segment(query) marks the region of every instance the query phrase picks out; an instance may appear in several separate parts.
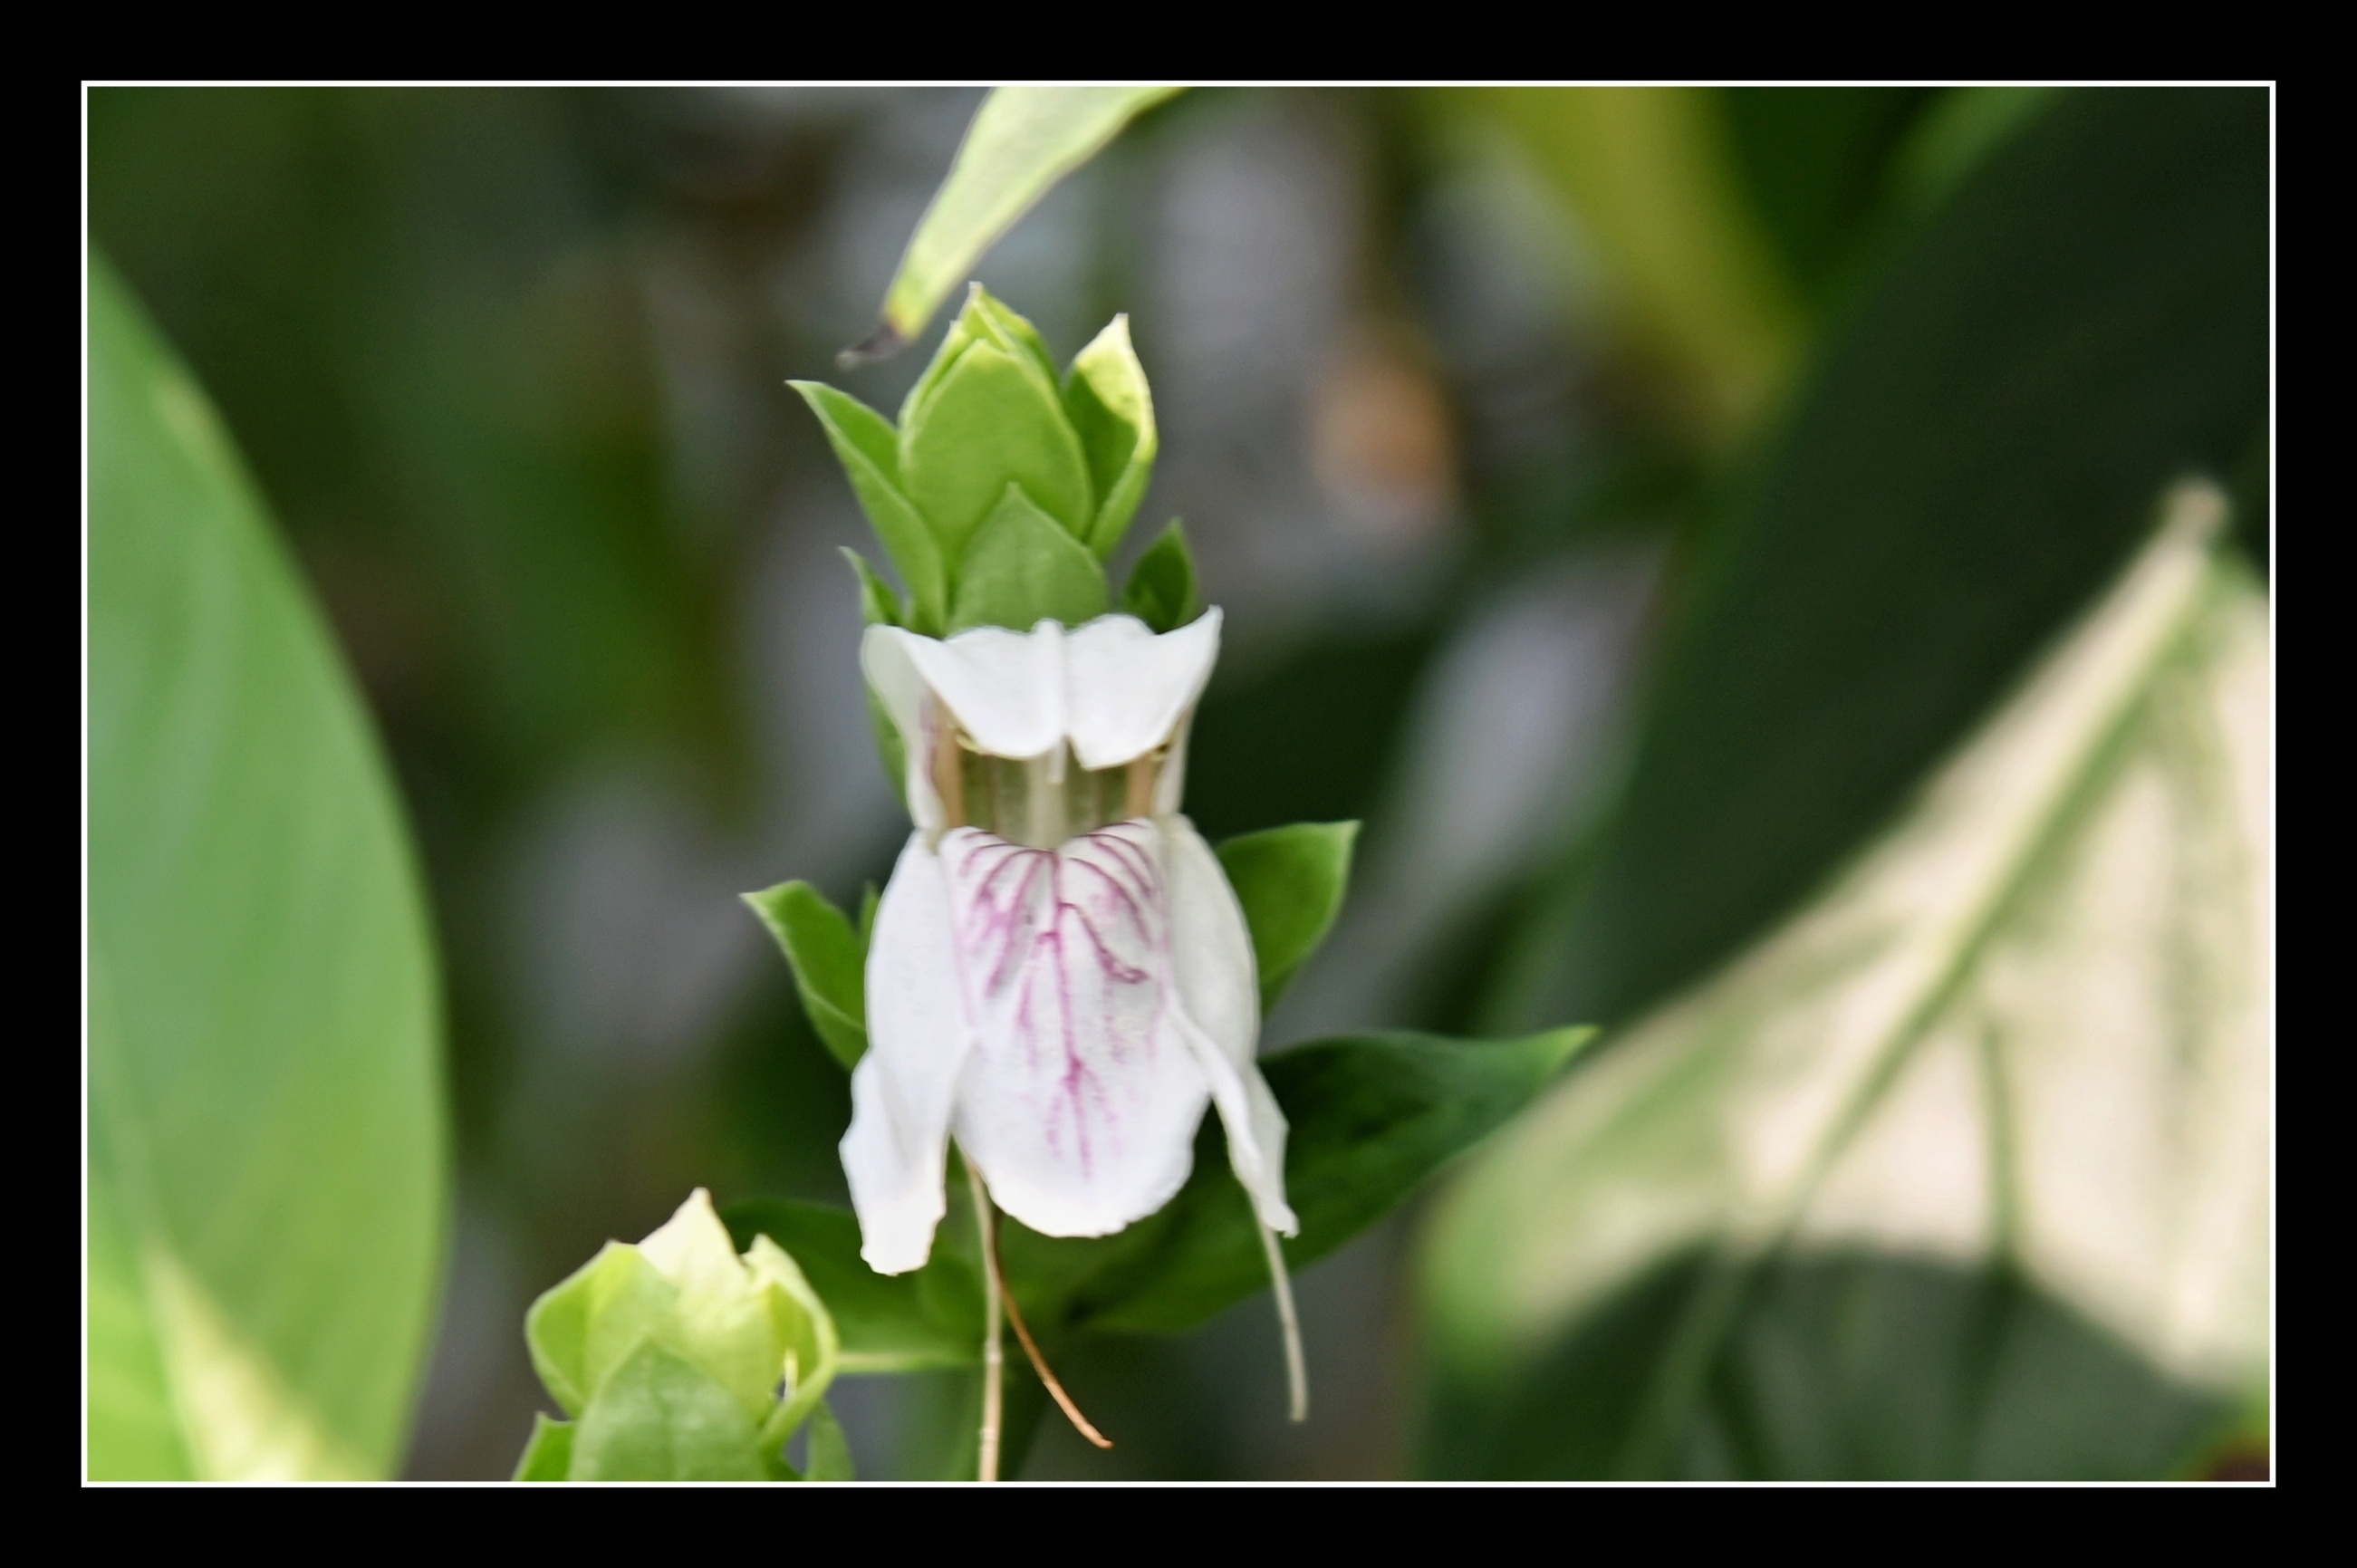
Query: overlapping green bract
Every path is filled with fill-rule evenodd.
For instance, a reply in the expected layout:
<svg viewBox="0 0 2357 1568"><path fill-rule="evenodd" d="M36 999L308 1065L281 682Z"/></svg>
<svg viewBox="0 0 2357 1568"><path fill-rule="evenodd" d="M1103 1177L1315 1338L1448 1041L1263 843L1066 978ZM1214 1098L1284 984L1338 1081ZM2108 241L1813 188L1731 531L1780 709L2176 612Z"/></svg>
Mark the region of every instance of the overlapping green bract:
<svg viewBox="0 0 2357 1568"><path fill-rule="evenodd" d="M517 1469L518 1480L749 1480L802 1478L782 1455L783 1444L807 1421L812 1423L811 1479L849 1479L848 1451L822 1399L841 1359L834 1320L789 1253L763 1237L739 1255L700 1187L667 1224L638 1244L609 1243L589 1262L540 1297L526 1317L526 1331L535 1369L571 1422L541 1419Z"/></svg>
<svg viewBox="0 0 2357 1568"><path fill-rule="evenodd" d="M1060 373L1034 327L976 285L893 424L841 391L813 381L793 382L818 418L907 593L905 602L861 560L857 562L866 618L935 636L985 624L1028 629L1043 617L1075 626L1114 607L1103 568L1138 510L1159 447L1150 392L1129 338L1126 317L1117 317ZM1194 581L1182 536L1173 528L1152 553L1149 625L1201 603L1172 586Z"/></svg>

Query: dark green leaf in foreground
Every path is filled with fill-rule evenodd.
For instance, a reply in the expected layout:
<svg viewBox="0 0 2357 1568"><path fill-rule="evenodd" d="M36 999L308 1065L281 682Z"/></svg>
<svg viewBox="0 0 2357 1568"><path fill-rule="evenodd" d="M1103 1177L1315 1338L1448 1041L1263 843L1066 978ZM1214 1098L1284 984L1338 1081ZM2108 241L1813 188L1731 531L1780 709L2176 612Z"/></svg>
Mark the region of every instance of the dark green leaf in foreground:
<svg viewBox="0 0 2357 1568"><path fill-rule="evenodd" d="M1644 1475L1683 1479L2129 1479L2158 1476L2232 1419L2231 1403L2215 1391L2174 1380L2085 1315L2007 1271L1860 1250L1779 1260L1751 1282L1705 1378L1680 1438ZM1432 1394L1424 1472L1440 1478L1609 1477L1624 1474L1628 1434L1642 1425L1652 1374L1674 1350L1678 1331L1726 1274L1707 1254L1684 1254L1646 1272L1515 1371L1511 1385L1477 1399L1444 1381Z"/></svg>
<svg viewBox="0 0 2357 1568"><path fill-rule="evenodd" d="M1406 1034L1330 1039L1264 1058L1262 1069L1290 1121L1286 1191L1304 1230L1284 1248L1290 1262L1300 1267L1340 1247L1525 1105L1591 1036L1587 1029L1563 1029L1508 1042L1468 1041ZM1051 1337L1077 1328L1180 1331L1267 1287L1266 1266L1251 1211L1232 1174L1213 1116L1198 1140L1191 1179L1166 1208L1111 1238L1073 1240L1045 1237L1006 1220L1002 1245L1009 1280L1035 1330ZM781 1199L750 1199L729 1206L725 1218L740 1247L763 1233L791 1252L839 1325L845 1370L902 1369L973 1361L980 1341L979 1280L945 1228L926 1267L905 1276L877 1276L859 1260L856 1219L838 1208Z"/></svg>
<svg viewBox="0 0 2357 1568"><path fill-rule="evenodd" d="M209 403L158 340L110 269L96 261L89 276L88 808L90 1385L86 1460L91 1478L379 1477L402 1456L441 1263L446 1149L436 974L424 901L393 788L359 698Z"/></svg>
<svg viewBox="0 0 2357 1568"><path fill-rule="evenodd" d="M1695 564L1657 672L1617 820L1523 937L1492 1015L1507 1025L1578 1016L1620 1021L1708 968L1798 899L1897 810L1909 788L1982 717L2040 647L2098 593L2144 536L2154 496L2188 470L2224 471L2263 419L2268 374L2268 107L2262 90L2096 90L2067 96L1989 155L1894 261L1831 342L1755 481Z"/></svg>
<svg viewBox="0 0 2357 1568"><path fill-rule="evenodd" d="M1523 1110L1594 1034L1577 1026L1505 1041L1471 1041L1406 1033L1340 1038L1299 1047L1263 1058L1262 1069L1291 1123L1286 1163L1286 1193L1303 1229L1283 1247L1289 1263L1298 1268L1339 1248L1411 1195L1426 1178ZM1223 1154L1207 1160L1200 1143L1196 1170L1178 1197L1163 1211L1161 1240L1151 1254L1088 1285L1076 1304L1075 1320L1091 1327L1169 1331L1188 1328L1266 1286L1266 1270L1251 1212Z"/></svg>
<svg viewBox="0 0 2357 1568"><path fill-rule="evenodd" d="M793 881L743 897L770 931L790 962L805 1011L827 1048L846 1070L856 1066L866 1048L864 978L865 942L845 916L806 882Z"/></svg>
<svg viewBox="0 0 2357 1568"><path fill-rule="evenodd" d="M1272 1006L1291 977L1321 944L1340 908L1346 890L1358 822L1299 823L1227 839L1217 850L1222 865L1242 905L1254 943L1263 1012Z"/></svg>

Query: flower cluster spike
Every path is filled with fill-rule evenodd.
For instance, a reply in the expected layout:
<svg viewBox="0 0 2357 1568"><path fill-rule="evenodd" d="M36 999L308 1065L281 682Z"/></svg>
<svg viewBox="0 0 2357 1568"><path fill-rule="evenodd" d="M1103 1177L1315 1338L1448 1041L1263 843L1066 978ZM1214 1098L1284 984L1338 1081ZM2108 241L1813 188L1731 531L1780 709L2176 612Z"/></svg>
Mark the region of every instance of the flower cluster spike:
<svg viewBox="0 0 2357 1568"><path fill-rule="evenodd" d="M1252 933L1221 863L1181 811L1189 725L1218 655L1222 613L1202 604L1183 533L1174 522L1140 560L1115 608L1103 568L1138 510L1157 448L1150 392L1119 317L1060 374L1034 328L977 286L892 424L834 388L796 382L823 424L903 587L855 556L867 627L861 658L888 766L901 787L914 827L865 935L862 996L841 995L849 926L802 911L791 886L755 897L823 1015L853 1041L853 1122L840 1147L868 1265L890 1275L923 1266L944 1213L948 1143L954 1138L987 1198L1036 1231L1066 1238L1109 1235L1162 1208L1189 1178L1196 1130L1209 1108L1221 1115L1232 1165L1265 1232L1299 1232L1283 1187L1286 1121L1255 1064L1261 996ZM1281 1296L1284 1265L1272 1242L1268 1253ZM1288 1309L1288 1356L1300 1380Z"/></svg>
<svg viewBox="0 0 2357 1568"><path fill-rule="evenodd" d="M1265 1225L1294 1232L1282 1186L1285 1121L1254 1066L1259 1009L1254 951L1240 907L1216 859L1180 810L1188 725L1218 652L1221 615L1201 606L1183 534L1174 524L1146 555L1114 614L1102 567L1137 511L1158 448L1152 399L1119 316L1060 374L1032 326L976 285L893 424L832 387L796 382L823 426L905 588L905 599L862 561L863 665L915 828L877 909L866 960L866 1051L854 1072L855 1120L842 1148L870 1265L893 1273L921 1265L944 1208L945 1141L953 1134L1007 1212L1048 1235L1105 1235L1161 1207L1187 1178L1194 1129L1208 1104L1220 1109L1235 1166Z"/></svg>

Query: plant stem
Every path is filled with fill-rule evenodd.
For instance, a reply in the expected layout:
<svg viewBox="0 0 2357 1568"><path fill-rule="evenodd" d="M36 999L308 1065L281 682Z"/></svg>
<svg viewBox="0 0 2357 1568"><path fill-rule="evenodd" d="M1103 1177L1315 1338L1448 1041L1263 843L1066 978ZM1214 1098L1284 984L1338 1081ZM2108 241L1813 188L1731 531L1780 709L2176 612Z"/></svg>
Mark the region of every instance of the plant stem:
<svg viewBox="0 0 2357 1568"><path fill-rule="evenodd" d="M985 1378L978 1445L977 1480L995 1483L998 1478L1003 1407L1004 1374L1001 1300L1002 1286L997 1263L993 1206L978 1171L969 1159L966 1163L969 1187L974 1203L985 1272L985 1326L983 1348Z"/></svg>
<svg viewBox="0 0 2357 1568"><path fill-rule="evenodd" d="M1307 1422L1308 1400L1306 1364L1298 1322L1287 1272L1275 1232L1264 1223L1258 1227L1270 1273L1281 1327L1287 1374L1289 1419L1296 1423Z"/></svg>

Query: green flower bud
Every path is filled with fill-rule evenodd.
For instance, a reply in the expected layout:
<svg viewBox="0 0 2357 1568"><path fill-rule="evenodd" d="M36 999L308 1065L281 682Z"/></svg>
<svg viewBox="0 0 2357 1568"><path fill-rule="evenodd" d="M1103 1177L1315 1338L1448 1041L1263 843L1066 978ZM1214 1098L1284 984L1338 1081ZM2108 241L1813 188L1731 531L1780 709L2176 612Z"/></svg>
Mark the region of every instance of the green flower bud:
<svg viewBox="0 0 2357 1568"><path fill-rule="evenodd" d="M535 1369L573 1423L542 1422L518 1469L519 1479L791 1479L781 1455L783 1443L818 1406L840 1358L834 1320L789 1255L763 1236L740 1258L704 1189L698 1188L665 1225L636 1245L610 1242L588 1263L540 1297L526 1316L526 1333Z"/></svg>

